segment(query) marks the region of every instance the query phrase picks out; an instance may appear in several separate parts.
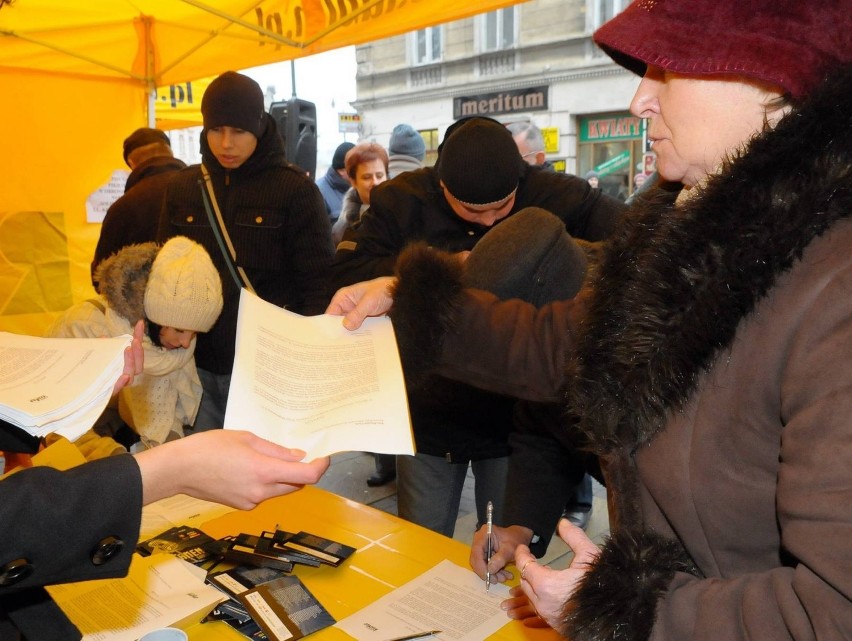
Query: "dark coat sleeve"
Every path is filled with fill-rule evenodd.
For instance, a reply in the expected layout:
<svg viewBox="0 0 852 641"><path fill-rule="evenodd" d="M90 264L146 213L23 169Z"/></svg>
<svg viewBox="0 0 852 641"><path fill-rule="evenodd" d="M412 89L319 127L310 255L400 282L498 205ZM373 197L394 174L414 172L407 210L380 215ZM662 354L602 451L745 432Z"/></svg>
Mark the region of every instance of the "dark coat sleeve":
<svg viewBox="0 0 852 641"><path fill-rule="evenodd" d="M577 485L581 481L586 470L587 455L578 450L575 443L570 443L568 431L564 429L561 405L533 403L521 401L516 404L515 430L509 436L511 451L504 508L504 523L522 525L531 529L540 539L529 547L535 555L541 556L545 553L566 504L570 503Z"/></svg>
<svg viewBox="0 0 852 641"><path fill-rule="evenodd" d="M0 619L7 618L28 638L40 640L78 638L67 633L75 630L41 587L58 583L118 577L126 574L139 534L142 503L141 475L135 459L129 455L121 455L87 463L65 472L45 467L37 467L20 471L0 482L0 609Z"/></svg>
<svg viewBox="0 0 852 641"><path fill-rule="evenodd" d="M399 259L393 306L390 312L407 377L413 381L431 372L489 391L527 400L547 403L560 401L565 367L565 355L573 344L575 318L582 312L584 296L580 295L570 300L555 302L540 308L516 299L504 301L485 291L463 288L461 281L461 264L451 255L430 249L424 244L416 244L405 250Z"/></svg>

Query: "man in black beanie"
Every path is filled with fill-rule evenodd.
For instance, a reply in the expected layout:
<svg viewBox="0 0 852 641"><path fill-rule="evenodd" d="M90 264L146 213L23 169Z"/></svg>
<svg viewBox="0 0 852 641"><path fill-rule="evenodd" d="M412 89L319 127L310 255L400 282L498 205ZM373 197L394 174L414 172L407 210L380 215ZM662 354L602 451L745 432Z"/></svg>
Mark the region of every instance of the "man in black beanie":
<svg viewBox="0 0 852 641"><path fill-rule="evenodd" d="M218 77L205 90L201 105L204 126L200 137L202 165L191 166L175 175L168 187L159 222L158 239L162 241L177 235L186 236L204 246L220 272L223 287L224 309L211 331L198 336L195 357L204 392L193 430L222 428L234 358L239 293L243 286L252 288L262 299L302 315L322 314L328 301L328 276L333 253L330 224L320 192L303 170L285 161L284 146L273 119L264 110L263 92L257 82L246 76L229 70ZM229 237L236 254L235 260L224 254L214 234L214 225L220 235ZM214 211L218 206L224 226L220 228ZM209 183L202 180L202 166L210 174ZM239 273L239 284L231 274Z"/></svg>
<svg viewBox="0 0 852 641"><path fill-rule="evenodd" d="M528 165L521 157L511 134L502 124L490 118L476 117L455 123L447 131L435 166L404 173L376 187L371 194L371 202L358 227L348 231L338 247L331 275L334 288L394 273L396 258L407 244L423 240L433 247L458 254L462 260L492 227L525 208L536 207L555 214L573 237L596 241L608 236L625 206L589 186L587 182L570 174L561 174ZM501 523L509 454L508 436L513 426L514 399L485 392L436 376L409 390L408 397L417 454L397 458L398 506L399 516L452 537L460 498L469 463L473 466L478 521L484 522L487 501L494 502L494 523Z"/></svg>
<svg viewBox="0 0 852 641"><path fill-rule="evenodd" d="M352 185L349 179L345 166L345 157L347 152L356 145L350 142L344 142L337 147L334 153L331 165L324 176L320 177L316 182L325 202L327 211L332 225L338 220L341 210L344 196Z"/></svg>

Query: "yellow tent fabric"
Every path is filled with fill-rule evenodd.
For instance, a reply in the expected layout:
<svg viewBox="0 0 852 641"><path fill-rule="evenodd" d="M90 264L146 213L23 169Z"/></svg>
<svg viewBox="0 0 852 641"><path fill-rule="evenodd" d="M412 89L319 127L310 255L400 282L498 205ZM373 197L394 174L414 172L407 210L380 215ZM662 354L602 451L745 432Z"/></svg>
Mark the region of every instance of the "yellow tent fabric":
<svg viewBox="0 0 852 641"><path fill-rule="evenodd" d="M3 187L0 191L0 330L41 334L58 313L73 303L94 296L89 277L89 265L100 226L86 222L86 199L118 169L124 169L120 142L135 128L151 124L155 89L211 76L227 69L242 69L374 40L514 4L517 0L293 0L208 0L86 0L80 3L61 0L0 0L0 116L4 133L0 164Z"/></svg>

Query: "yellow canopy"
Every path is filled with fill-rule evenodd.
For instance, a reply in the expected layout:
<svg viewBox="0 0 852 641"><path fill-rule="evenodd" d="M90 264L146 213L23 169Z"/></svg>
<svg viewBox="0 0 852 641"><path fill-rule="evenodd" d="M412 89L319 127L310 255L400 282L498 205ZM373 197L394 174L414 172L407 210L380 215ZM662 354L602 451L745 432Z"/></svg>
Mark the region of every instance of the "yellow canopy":
<svg viewBox="0 0 852 641"><path fill-rule="evenodd" d="M514 4L516 0L238 0L83 0L74 3L63 0L0 0L0 117L4 133L0 167L0 330L40 334L57 314L71 304L94 296L88 272L100 226L86 221L86 201L93 192L108 183L113 172L124 168L120 143L134 128L153 124L154 89L212 76L228 69L243 69L378 39Z"/></svg>

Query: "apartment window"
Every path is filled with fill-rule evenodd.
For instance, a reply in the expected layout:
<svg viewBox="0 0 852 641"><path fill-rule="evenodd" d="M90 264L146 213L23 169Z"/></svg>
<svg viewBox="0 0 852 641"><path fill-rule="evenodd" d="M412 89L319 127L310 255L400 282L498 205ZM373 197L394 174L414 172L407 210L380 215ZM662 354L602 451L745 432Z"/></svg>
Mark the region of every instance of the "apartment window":
<svg viewBox="0 0 852 641"><path fill-rule="evenodd" d="M443 34L441 26L433 26L413 32L409 35L412 60L412 65L423 65L438 62L442 59L443 51Z"/></svg>
<svg viewBox="0 0 852 641"><path fill-rule="evenodd" d="M489 52L515 48L517 41L517 6L507 8L489 12L479 17L480 26L479 30L480 52Z"/></svg>
<svg viewBox="0 0 852 641"><path fill-rule="evenodd" d="M630 0L588 0L588 15L591 19L591 24L588 25L589 31L593 31L622 11L629 4Z"/></svg>

